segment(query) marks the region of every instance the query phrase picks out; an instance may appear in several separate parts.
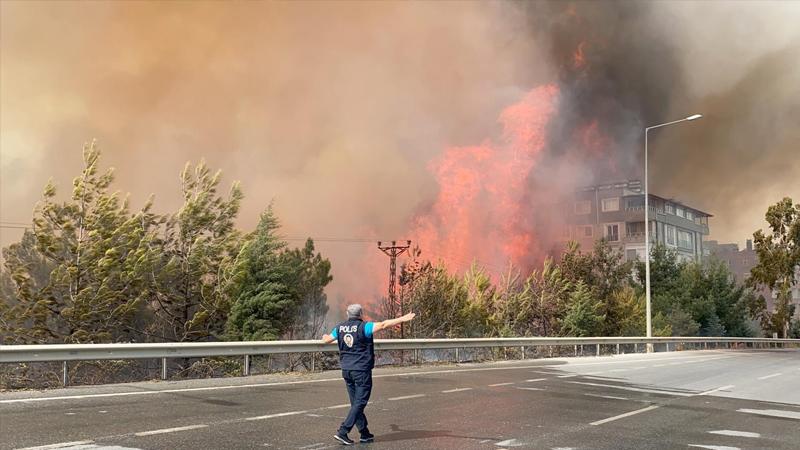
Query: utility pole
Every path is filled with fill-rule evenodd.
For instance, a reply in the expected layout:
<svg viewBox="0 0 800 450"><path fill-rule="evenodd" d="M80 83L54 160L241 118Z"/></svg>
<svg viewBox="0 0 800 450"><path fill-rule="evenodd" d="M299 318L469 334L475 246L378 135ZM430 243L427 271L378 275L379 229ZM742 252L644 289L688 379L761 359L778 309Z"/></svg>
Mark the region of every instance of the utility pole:
<svg viewBox="0 0 800 450"><path fill-rule="evenodd" d="M407 240L405 245L397 245L397 241L391 241L391 245L383 245L383 241L378 241L378 248L388 256L390 257L389 275L390 274L388 291L389 299L389 303L393 308L399 305L400 311L400 315L404 315L404 306L402 303L402 298L399 303L396 296L396 258L406 252L411 247L411 241ZM404 327L401 322L401 338L404 338Z"/></svg>

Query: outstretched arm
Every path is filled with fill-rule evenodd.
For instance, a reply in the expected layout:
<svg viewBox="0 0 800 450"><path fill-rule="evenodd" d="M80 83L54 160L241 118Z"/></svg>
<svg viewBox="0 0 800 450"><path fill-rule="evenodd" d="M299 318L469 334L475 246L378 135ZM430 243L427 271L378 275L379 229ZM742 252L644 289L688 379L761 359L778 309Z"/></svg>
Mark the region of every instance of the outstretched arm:
<svg viewBox="0 0 800 450"><path fill-rule="evenodd" d="M336 328L333 328L330 335L326 334L323 335L322 339L323 343L328 344L334 342L336 342L338 338Z"/></svg>
<svg viewBox="0 0 800 450"><path fill-rule="evenodd" d="M385 329L390 328L399 324L413 320L415 317L415 313L410 313L403 316L396 318L387 320L380 322L375 322L373 326L373 333Z"/></svg>

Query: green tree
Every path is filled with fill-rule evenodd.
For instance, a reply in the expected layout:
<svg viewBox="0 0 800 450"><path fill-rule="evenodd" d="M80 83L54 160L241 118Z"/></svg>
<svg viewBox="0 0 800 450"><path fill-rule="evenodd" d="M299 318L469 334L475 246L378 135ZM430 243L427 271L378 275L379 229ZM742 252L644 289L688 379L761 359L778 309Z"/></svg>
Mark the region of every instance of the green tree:
<svg viewBox="0 0 800 450"><path fill-rule="evenodd" d="M151 289L143 276L157 218L150 212L151 202L132 216L126 200L121 200L119 194L108 192L114 176L112 169L100 174L98 169L100 152L93 142L84 146L83 155L84 166L81 175L74 179L72 195L68 201L56 201L56 189L51 182L46 186L42 200L35 209L32 232L25 235L21 243L7 251L6 269L12 279L14 303L4 314L13 319L3 325L11 330L15 343L88 342L104 342L131 339L131 321L147 299ZM45 282L43 275L44 271L50 272Z"/></svg>
<svg viewBox="0 0 800 450"><path fill-rule="evenodd" d="M320 253L316 252L313 240L309 238L305 243L304 247L290 250L283 253L283 263L290 267L291 278L288 283L295 286L299 297L299 302L291 326L287 335L287 339L312 339L320 335L328 312L327 297L324 290L327 285L332 281L330 261L322 257Z"/></svg>
<svg viewBox="0 0 800 450"><path fill-rule="evenodd" d="M240 251L240 234L234 227L234 221L238 213L243 195L237 182L233 183L227 199L217 194L221 173L212 174L205 163L201 163L193 168L188 162L180 176L184 204L180 210L166 218L161 238L150 247L157 260L151 266L150 277L156 289L153 301L153 309L157 322L152 333L166 340L183 341L197 341L221 337L230 307L229 299L225 291L227 269Z"/></svg>
<svg viewBox="0 0 800 450"><path fill-rule="evenodd" d="M784 337L788 336L795 307L791 302L791 288L800 282L798 275L800 264L800 204L793 204L792 199L787 197L769 207L765 217L771 231L767 235L762 229L754 232L754 243L759 262L752 269L748 283L752 288L765 287L778 293L774 311L770 312L763 308L750 308L754 312L761 314L759 318L768 332L777 332Z"/></svg>
<svg viewBox="0 0 800 450"><path fill-rule="evenodd" d="M226 328L229 339L242 340L276 340L289 331L295 322L297 311L301 304L300 287L292 281L297 281L297 269L289 264L291 259L283 256L287 244L276 235L280 225L270 206L261 216L257 229L249 236L232 269L233 273L229 287L229 292L233 302Z"/></svg>
<svg viewBox="0 0 800 450"><path fill-rule="evenodd" d="M568 309L563 321L561 334L568 336L582 337L600 335L605 317L602 313L603 308L599 301L592 297L592 293L588 286L581 281L579 281L570 293L568 303Z"/></svg>

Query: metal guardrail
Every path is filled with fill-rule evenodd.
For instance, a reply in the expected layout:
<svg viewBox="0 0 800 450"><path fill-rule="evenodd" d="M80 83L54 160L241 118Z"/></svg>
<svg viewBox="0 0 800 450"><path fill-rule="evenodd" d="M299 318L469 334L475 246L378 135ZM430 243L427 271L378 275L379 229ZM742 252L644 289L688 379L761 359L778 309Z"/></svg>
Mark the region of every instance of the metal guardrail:
<svg viewBox="0 0 800 450"><path fill-rule="evenodd" d="M63 362L63 381L66 386L67 361L162 359L162 378L166 378L167 359L230 356L244 356L244 374L248 376L250 356L276 354L334 352L339 348L334 344L325 344L317 340L286 341L207 342L199 343L136 343L90 344L20 345L0 345L0 363ZM584 338L568 337L532 337L528 338L473 338L451 339L383 339L375 341L375 351L456 349L456 360L458 360L458 349L473 348L503 348L520 347L524 358L526 347L557 346L575 346L577 356L577 346L594 345L599 356L601 345L615 345L619 354L619 345L632 345L665 344L668 352L671 344L703 344L707 348L708 344L749 344L765 346L800 346L800 339L741 338L731 337L588 337Z"/></svg>

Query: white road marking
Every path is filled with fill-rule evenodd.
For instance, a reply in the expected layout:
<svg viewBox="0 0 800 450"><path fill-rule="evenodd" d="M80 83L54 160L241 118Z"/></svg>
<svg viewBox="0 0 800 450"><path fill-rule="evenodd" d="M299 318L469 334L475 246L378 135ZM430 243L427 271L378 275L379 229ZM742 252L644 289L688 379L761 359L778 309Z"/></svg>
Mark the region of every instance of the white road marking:
<svg viewBox="0 0 800 450"><path fill-rule="evenodd" d="M101 413L99 414L105 414L109 412L106 410L101 410L97 412Z"/></svg>
<svg viewBox="0 0 800 450"><path fill-rule="evenodd" d="M596 383L584 382L578 382L574 381L569 383L593 386L598 387L607 387L609 388L625 390L637 392L654 393L658 394L678 396L685 397L690 397L696 394L691 394L680 392L667 391L652 389L637 388L624 386L613 385Z"/></svg>
<svg viewBox="0 0 800 450"><path fill-rule="evenodd" d="M756 378L759 380L764 380L782 375L782 373L776 373L769 375Z"/></svg>
<svg viewBox="0 0 800 450"><path fill-rule="evenodd" d="M578 363L573 363L556 365L556 364L540 366L541 367L563 370L571 367L597 365L609 365L626 364L643 363L641 359L627 361L622 360L598 362ZM673 356L659 357L647 357L647 359L653 359L657 361L691 360L698 362L730 358L738 356L744 356L744 354L738 354L736 355L728 355L711 357L703 356L671 357Z"/></svg>
<svg viewBox="0 0 800 450"><path fill-rule="evenodd" d="M299 447L299 449L309 449L318 447L323 446L325 446L325 443L314 443L316 444L306 445L308 446Z"/></svg>
<svg viewBox="0 0 800 450"><path fill-rule="evenodd" d="M711 445L689 444L689 447L693 447L706 449L713 450L742 450L738 447L724 446Z"/></svg>
<svg viewBox="0 0 800 450"><path fill-rule="evenodd" d="M485 443L489 442L492 440L488 439L485 439L480 441L478 442L482 444Z"/></svg>
<svg viewBox="0 0 800 450"><path fill-rule="evenodd" d="M307 413L307 411L293 411L291 412L279 413L260 416L251 417L244 419L250 421L267 419L281 417L296 415L303 414Z"/></svg>
<svg viewBox="0 0 800 450"><path fill-rule="evenodd" d="M570 374L568 375L563 375L556 377L559 378L570 378L580 376L577 374Z"/></svg>
<svg viewBox="0 0 800 450"><path fill-rule="evenodd" d="M532 373L536 373L548 375L558 375L561 373L559 372L545 371L533 370Z"/></svg>
<svg viewBox="0 0 800 450"><path fill-rule="evenodd" d="M590 423L590 425L595 426L600 425L617 420L645 412L659 408L659 405L652 405L647 407L637 410L615 416Z"/></svg>
<svg viewBox="0 0 800 450"><path fill-rule="evenodd" d="M393 401L411 399L424 397L427 395L425 394L417 394L413 395L403 396L397 397L389 398L386 400Z"/></svg>
<svg viewBox="0 0 800 450"><path fill-rule="evenodd" d="M796 419L800 420L800 412L793 411L777 410L768 409L770 410L744 409L739 409L736 411L740 412L753 414L774 417L788 418L792 419Z"/></svg>
<svg viewBox="0 0 800 450"><path fill-rule="evenodd" d="M622 397L613 396L605 395L591 394L587 393L583 395L594 397L603 398L607 399L624 400L629 400L628 398Z"/></svg>
<svg viewBox="0 0 800 450"><path fill-rule="evenodd" d="M651 366L653 367L663 367L667 365L668 364L658 364L656 365Z"/></svg>
<svg viewBox="0 0 800 450"><path fill-rule="evenodd" d="M70 416L72 415L76 415L78 413L72 412L68 412L64 414Z"/></svg>
<svg viewBox="0 0 800 450"><path fill-rule="evenodd" d="M337 405L324 408L327 409L333 409L348 408L352 406L349 404L339 404L341 405Z"/></svg>
<svg viewBox="0 0 800 450"><path fill-rule="evenodd" d="M140 432L134 433L134 435L139 437L146 436L161 434L199 429L209 427L205 424L199 424L197 425L192 425L181 427L170 428Z"/></svg>
<svg viewBox="0 0 800 450"><path fill-rule="evenodd" d="M472 390L472 388L458 388L454 389L441 391L443 393L452 393L466 391Z"/></svg>
<svg viewBox="0 0 800 450"><path fill-rule="evenodd" d="M259 383L188 388L169 389L150 391L133 391L108 393L45 397L34 397L0 400L0 404L50 401L55 400L68 400L145 395L154 395L170 393L192 392L278 386L332 382L341 382L341 377L325 379ZM373 378L417 376L422 375L449 374L455 373L506 370L525 370L541 368L553 368L562 370L566 367L603 364L618 364L641 363L639 360L626 361L622 360L613 361L562 365L539 365L469 368L464 368L448 370L439 370L373 375ZM736 356L744 356L745 354L740 355L720 356L711 358L705 357L685 357L677 359L688 359L703 361L708 361L718 359L732 358ZM676 359L668 355L668 357L659 359Z"/></svg>
<svg viewBox="0 0 800 450"><path fill-rule="evenodd" d="M546 390L541 388L523 387L516 387L516 389L524 390L539 391L543 391Z"/></svg>
<svg viewBox="0 0 800 450"><path fill-rule="evenodd" d="M545 378L539 378L535 379L528 379L524 381L526 382L534 382L543 381L547 379Z"/></svg>
<svg viewBox="0 0 800 450"><path fill-rule="evenodd" d="M491 384L487 386L492 387L505 386L512 385L515 383L511 382L507 382L505 383L501 383Z"/></svg>
<svg viewBox="0 0 800 450"><path fill-rule="evenodd" d="M713 389L696 394L693 395L695 396L703 396L711 394L717 392L731 389L736 386L732 385L728 385L724 386Z"/></svg>
<svg viewBox="0 0 800 450"><path fill-rule="evenodd" d="M709 431L708 433L712 434L729 436L757 438L761 437L761 434L753 432L749 432L730 430L717 430L715 431Z"/></svg>
<svg viewBox="0 0 800 450"><path fill-rule="evenodd" d="M499 442L495 443L496 446L498 446L507 447L505 446L512 447L522 446L525 444L515 439L508 439L510 440L506 440Z"/></svg>
<svg viewBox="0 0 800 450"><path fill-rule="evenodd" d="M20 448L16 450L41 450L56 449L66 447L92 444L95 441L91 440L85 440L83 441L78 441L59 443L39 446Z"/></svg>

